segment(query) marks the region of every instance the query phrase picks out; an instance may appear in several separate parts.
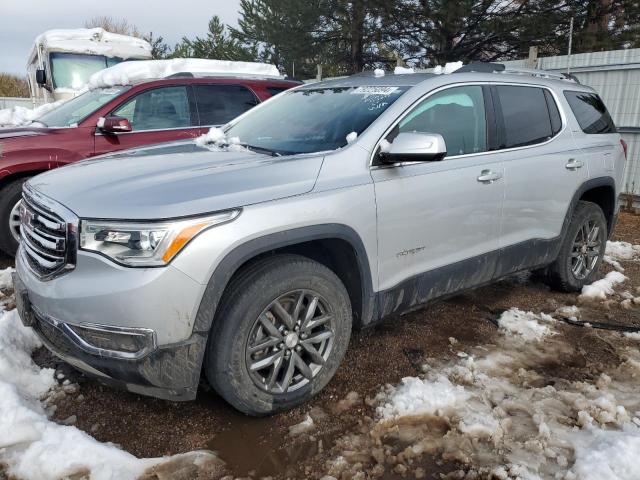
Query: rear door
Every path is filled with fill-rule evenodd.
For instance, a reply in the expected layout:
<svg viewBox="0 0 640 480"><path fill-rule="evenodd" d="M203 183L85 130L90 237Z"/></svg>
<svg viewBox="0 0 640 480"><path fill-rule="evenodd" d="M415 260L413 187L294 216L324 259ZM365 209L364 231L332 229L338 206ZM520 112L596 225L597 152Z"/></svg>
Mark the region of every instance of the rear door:
<svg viewBox="0 0 640 480"><path fill-rule="evenodd" d="M617 130L603 102L597 94L590 92L568 90L563 92L566 100L578 123L571 129L576 142L583 149L585 159L588 164L589 177L594 178L605 176L613 176L621 183L623 170L624 155Z"/></svg>
<svg viewBox="0 0 640 480"><path fill-rule="evenodd" d="M500 236L501 255L497 272L499 276L552 261L561 238L563 223L574 193L588 177L587 166L582 153L574 141L561 100L553 90L541 86L515 85L497 85L491 88L501 134L499 156L504 163L505 173L505 197Z"/></svg>
<svg viewBox="0 0 640 480"><path fill-rule="evenodd" d="M381 309L383 315L408 309L435 297L489 281L494 273L499 243L498 238L504 190L503 165L489 152L493 122L492 110L486 107L488 90L479 85L464 85L449 87L429 95L406 114L385 138L391 143L399 132L441 133L446 143L447 155L442 161L404 163L391 166L373 165L371 172L374 181L377 207L379 255L379 285L384 294Z"/></svg>
<svg viewBox="0 0 640 480"><path fill-rule="evenodd" d="M242 85L200 84L193 85L195 96L195 101L199 118L199 124L202 133L206 132L209 128L216 126L221 126L255 106L260 102L252 91L246 87Z"/></svg>
<svg viewBox="0 0 640 480"><path fill-rule="evenodd" d="M96 155L124 149L165 142L193 138L198 135L195 106L193 107L192 93L189 85L171 85L146 90L134 96L113 110L110 115L123 117L128 119L132 126L132 131L114 134L106 134L97 130L95 136L95 145Z"/></svg>

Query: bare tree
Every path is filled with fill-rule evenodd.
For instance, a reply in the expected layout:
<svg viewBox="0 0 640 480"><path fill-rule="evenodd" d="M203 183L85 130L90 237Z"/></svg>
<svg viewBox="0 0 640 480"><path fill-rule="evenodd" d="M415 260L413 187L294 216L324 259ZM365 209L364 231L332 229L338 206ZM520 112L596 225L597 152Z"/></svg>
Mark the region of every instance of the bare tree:
<svg viewBox="0 0 640 480"><path fill-rule="evenodd" d="M85 28L93 28L100 27L109 32L119 34L132 36L140 38L143 38L143 33L134 25L130 23L124 18L119 19L109 16L95 16L85 23Z"/></svg>
<svg viewBox="0 0 640 480"><path fill-rule="evenodd" d="M15 75L3 73L0 73L0 97L29 97L29 90L27 82L24 78Z"/></svg>

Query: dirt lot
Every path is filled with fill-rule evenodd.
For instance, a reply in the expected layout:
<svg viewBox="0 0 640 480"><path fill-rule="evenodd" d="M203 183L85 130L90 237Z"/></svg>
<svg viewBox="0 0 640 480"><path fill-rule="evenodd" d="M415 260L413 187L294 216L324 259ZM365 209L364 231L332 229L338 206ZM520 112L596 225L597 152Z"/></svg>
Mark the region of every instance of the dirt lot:
<svg viewBox="0 0 640 480"><path fill-rule="evenodd" d="M315 478L326 472L326 461L336 455L335 441L347 434L359 432L375 413L371 400L385 384L398 384L403 377L420 375L423 363L431 358L441 362L454 360L460 351L494 343L497 336L496 320L503 311L516 307L524 311L549 312L565 305L577 305L577 295L556 293L527 275L519 275L490 286L435 303L424 309L386 322L372 329L355 333L343 365L327 388L309 404L271 418L261 419L249 418L237 413L203 385L195 402L173 403L139 396L105 387L60 363L44 350L36 352L36 363L54 367L79 386L78 391L58 400L54 420L63 421L75 415L76 426L102 441L115 443L137 456L153 457L200 449L215 450L226 463L228 473L234 477ZM594 380L601 372L614 367L621 361L609 339L599 334L600 330L565 325L562 335L571 350L571 355L560 361L541 364L537 370L551 384L559 379L576 380ZM640 307L625 309L620 306L621 298L614 296L615 301L582 306L582 320L640 326ZM640 216L622 214L613 239L640 244ZM438 474L458 469L458 462L425 456L418 463L428 478L440 478ZM631 290L640 285L640 263L625 262L625 273L629 278L624 287ZM289 435L289 428L305 419L310 412L316 426L312 432L296 436ZM399 478L408 474L388 468L376 471L384 478ZM8 259L0 257L0 267L8 263ZM612 269L603 263L602 274Z"/></svg>

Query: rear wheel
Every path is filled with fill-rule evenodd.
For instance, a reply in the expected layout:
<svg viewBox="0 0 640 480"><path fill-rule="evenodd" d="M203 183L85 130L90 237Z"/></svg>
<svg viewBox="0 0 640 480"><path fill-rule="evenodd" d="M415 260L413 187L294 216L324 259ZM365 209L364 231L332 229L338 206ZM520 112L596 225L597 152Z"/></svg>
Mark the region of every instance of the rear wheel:
<svg viewBox="0 0 640 480"><path fill-rule="evenodd" d="M211 384L234 407L250 415L263 415L294 407L306 401L321 390L334 375L347 349L351 330L351 309L348 295L340 279L328 268L304 257L289 255L278 255L258 262L241 273L228 288L215 321L207 351L206 374Z"/></svg>
<svg viewBox="0 0 640 480"><path fill-rule="evenodd" d="M0 225L3 225L0 229L0 250L9 255L14 256L17 250L20 236L20 225L19 204L21 200L23 183L28 179L21 178L7 184L0 192Z"/></svg>
<svg viewBox="0 0 640 480"><path fill-rule="evenodd" d="M606 248L607 230L607 223L601 208L592 202L579 201L574 211L558 257L555 262L542 272L543 279L551 286L561 291L570 292L580 291L582 287L593 282L596 276Z"/></svg>

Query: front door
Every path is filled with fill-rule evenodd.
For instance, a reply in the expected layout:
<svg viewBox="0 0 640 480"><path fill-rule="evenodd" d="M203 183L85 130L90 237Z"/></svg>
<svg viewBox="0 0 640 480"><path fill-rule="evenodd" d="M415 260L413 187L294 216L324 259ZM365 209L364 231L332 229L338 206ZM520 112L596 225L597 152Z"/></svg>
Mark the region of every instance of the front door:
<svg viewBox="0 0 640 480"><path fill-rule="evenodd" d="M487 114L483 87L476 85L449 87L429 96L405 115L387 137L390 142L398 133L413 131L442 134L447 147L447 155L442 161L405 163L392 166L373 165L371 173L374 181L378 216L379 266L379 288L383 292L380 308L382 315L407 310L430 299L489 281L493 277L499 242L499 229L504 190L503 165L488 152L489 136L493 117Z"/></svg>
<svg viewBox="0 0 640 480"><path fill-rule="evenodd" d="M177 85L150 89L138 94L115 109L110 115L123 117L128 119L132 126L132 131L118 134L105 134L97 130L95 136L95 149L96 155L107 153L114 151L171 141L193 138L199 134L195 113L191 111L188 86L184 85Z"/></svg>

